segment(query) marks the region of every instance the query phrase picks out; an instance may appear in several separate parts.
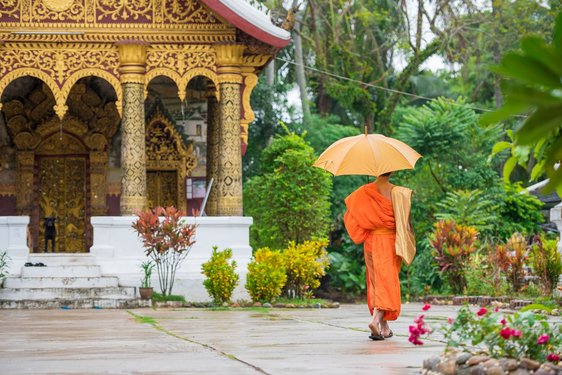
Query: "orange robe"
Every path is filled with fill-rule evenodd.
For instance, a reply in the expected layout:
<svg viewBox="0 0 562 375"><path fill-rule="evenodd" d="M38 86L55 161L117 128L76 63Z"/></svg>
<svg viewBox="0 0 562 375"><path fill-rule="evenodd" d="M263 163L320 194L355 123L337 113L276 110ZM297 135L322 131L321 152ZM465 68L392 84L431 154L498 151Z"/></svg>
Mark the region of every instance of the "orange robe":
<svg viewBox="0 0 562 375"><path fill-rule="evenodd" d="M347 211L344 217L345 226L352 240L357 244L364 243L364 255L366 267L367 302L371 315L375 309L385 311L384 320L396 320L400 314L401 300L399 275L402 259L396 255L396 227L392 201L381 194L374 183L370 183L361 187L349 195L345 200Z"/></svg>

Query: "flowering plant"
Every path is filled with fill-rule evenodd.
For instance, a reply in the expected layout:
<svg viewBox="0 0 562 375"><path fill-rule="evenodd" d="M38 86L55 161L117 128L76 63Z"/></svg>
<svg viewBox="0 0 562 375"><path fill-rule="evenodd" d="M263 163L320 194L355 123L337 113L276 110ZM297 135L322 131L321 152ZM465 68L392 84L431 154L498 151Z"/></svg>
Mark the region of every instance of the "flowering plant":
<svg viewBox="0 0 562 375"><path fill-rule="evenodd" d="M558 363L562 349L562 334L560 324L550 325L545 316L539 315L529 311L507 315L501 314L496 308L493 312L486 308L482 308L475 313L467 306L463 306L455 319L449 318L448 324L442 326L438 329L444 336L447 341L447 348L454 347L460 347L469 352L487 352L492 358L509 357L514 358L527 357L541 362L548 361ZM425 325L423 314L413 322L417 324L410 327L410 341L415 345L422 345L421 335L433 332Z"/></svg>

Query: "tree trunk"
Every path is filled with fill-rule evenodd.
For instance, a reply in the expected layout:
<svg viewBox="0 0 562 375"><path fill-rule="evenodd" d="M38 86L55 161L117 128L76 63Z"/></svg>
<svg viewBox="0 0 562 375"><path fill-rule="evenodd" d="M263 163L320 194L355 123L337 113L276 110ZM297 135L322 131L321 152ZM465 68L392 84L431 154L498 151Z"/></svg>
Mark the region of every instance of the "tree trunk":
<svg viewBox="0 0 562 375"><path fill-rule="evenodd" d="M266 84L270 87L274 86L275 80L275 59L271 59L271 60L265 69L266 71Z"/></svg>
<svg viewBox="0 0 562 375"><path fill-rule="evenodd" d="M306 89L307 89L302 45L301 37L299 33L301 24L301 18L299 14L296 15L296 21L293 33L293 41L295 54L295 58L296 66L295 65L297 82L299 88L301 103L303 115L303 120L306 125L310 123L311 114Z"/></svg>
<svg viewBox="0 0 562 375"><path fill-rule="evenodd" d="M502 0L492 0L492 15L496 23L496 30L501 30L501 13L503 2ZM501 92L500 83L500 79L498 75L494 74L495 78L494 81L494 90L495 94L496 108L499 108L503 106L503 96ZM500 47L498 42L498 38L496 38L493 44L492 50L493 54L493 58L494 64L498 65L500 61L501 56Z"/></svg>

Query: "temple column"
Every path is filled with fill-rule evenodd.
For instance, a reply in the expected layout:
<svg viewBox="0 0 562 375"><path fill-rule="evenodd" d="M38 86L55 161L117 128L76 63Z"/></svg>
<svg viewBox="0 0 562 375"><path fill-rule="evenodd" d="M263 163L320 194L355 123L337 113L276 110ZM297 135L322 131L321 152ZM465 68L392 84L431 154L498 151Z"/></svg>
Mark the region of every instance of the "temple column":
<svg viewBox="0 0 562 375"><path fill-rule="evenodd" d="M240 143L241 83L242 85L241 65L243 61L243 53L245 46L234 44L217 44L215 46L220 97L219 108L220 115L219 150L218 156L217 211L217 216L243 216L242 191L242 159Z"/></svg>
<svg viewBox="0 0 562 375"><path fill-rule="evenodd" d="M34 169L35 155L33 151L18 151L16 155L17 167L17 178L16 201L16 206L17 214L21 216L31 215L31 209L34 186L33 187L34 177L33 171Z"/></svg>
<svg viewBox="0 0 562 375"><path fill-rule="evenodd" d="M147 196L146 191L146 166L144 101L146 62L146 53L147 45L139 44L118 44L120 63L119 69L123 95L123 112L121 126L121 162L122 180L120 202L121 215L132 215L138 210L146 209Z"/></svg>
<svg viewBox="0 0 562 375"><path fill-rule="evenodd" d="M208 187L212 178L213 180L213 185L209 194L205 209L205 213L209 216L217 216L218 193L217 184L219 180L218 172L219 170L218 163L218 159L220 135L220 113L216 95L216 88L207 92L207 134L206 183Z"/></svg>
<svg viewBox="0 0 562 375"><path fill-rule="evenodd" d="M559 231L560 235L558 239L558 250L561 255L562 255L562 203L561 203L556 206L550 209L550 221L554 223ZM562 275L560 275L558 285L562 285Z"/></svg>

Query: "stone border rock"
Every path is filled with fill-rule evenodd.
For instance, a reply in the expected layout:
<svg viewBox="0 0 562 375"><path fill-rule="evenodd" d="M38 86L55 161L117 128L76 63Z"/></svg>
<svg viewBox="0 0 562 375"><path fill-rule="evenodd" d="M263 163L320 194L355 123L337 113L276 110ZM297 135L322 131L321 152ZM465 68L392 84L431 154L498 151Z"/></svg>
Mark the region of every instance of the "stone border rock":
<svg viewBox="0 0 562 375"><path fill-rule="evenodd" d="M562 367L548 362L542 363L526 358L522 358L518 360L511 358L505 358L495 359L483 354L474 355L469 353L450 353L444 354L440 357L434 357L424 360L422 368L422 374L427 375L435 375L439 374L444 375L501 375L505 374L518 375L562 375Z"/></svg>

